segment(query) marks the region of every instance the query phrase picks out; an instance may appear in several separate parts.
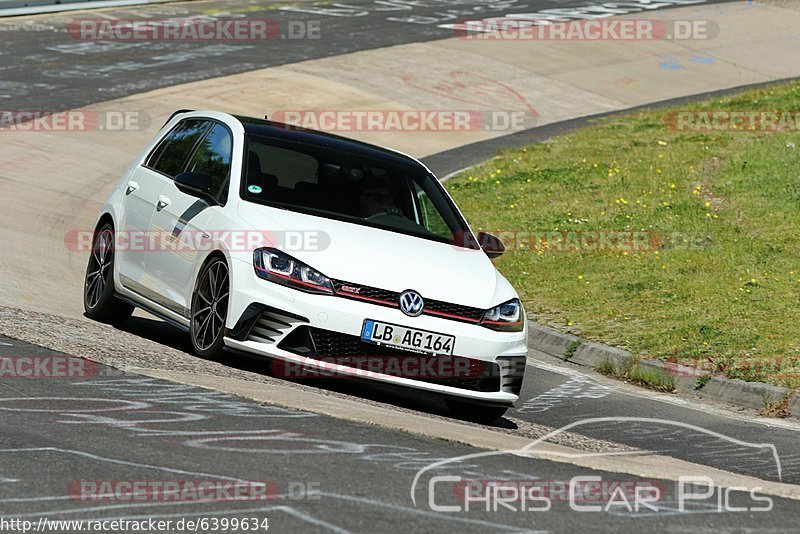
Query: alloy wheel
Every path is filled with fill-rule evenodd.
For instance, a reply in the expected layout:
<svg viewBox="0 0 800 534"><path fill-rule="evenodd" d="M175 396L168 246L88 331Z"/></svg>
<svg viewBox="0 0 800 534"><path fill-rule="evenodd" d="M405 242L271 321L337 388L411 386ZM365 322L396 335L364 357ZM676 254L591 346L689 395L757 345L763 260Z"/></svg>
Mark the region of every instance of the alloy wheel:
<svg viewBox="0 0 800 534"><path fill-rule="evenodd" d="M86 303L89 308L96 308L101 299L108 282L109 271L113 263L113 235L110 229L104 229L97 236L93 245L89 265L86 276L84 289L85 293Z"/></svg>
<svg viewBox="0 0 800 534"><path fill-rule="evenodd" d="M220 337L225 325L229 292L228 287L228 270L224 261L217 259L204 270L203 275L197 288L192 316L192 334L195 347L202 352L211 348Z"/></svg>

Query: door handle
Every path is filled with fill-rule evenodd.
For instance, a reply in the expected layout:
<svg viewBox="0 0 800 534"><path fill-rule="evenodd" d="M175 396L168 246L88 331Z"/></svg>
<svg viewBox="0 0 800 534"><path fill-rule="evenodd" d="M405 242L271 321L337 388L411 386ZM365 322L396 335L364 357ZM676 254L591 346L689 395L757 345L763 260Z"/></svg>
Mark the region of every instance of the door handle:
<svg viewBox="0 0 800 534"><path fill-rule="evenodd" d="M164 195L160 195L158 199L157 208L159 211L163 209L171 203L171 201L168 197Z"/></svg>
<svg viewBox="0 0 800 534"><path fill-rule="evenodd" d="M128 195L135 191L139 189L139 185L137 182L133 181L129 181L127 184L126 193L126 195Z"/></svg>

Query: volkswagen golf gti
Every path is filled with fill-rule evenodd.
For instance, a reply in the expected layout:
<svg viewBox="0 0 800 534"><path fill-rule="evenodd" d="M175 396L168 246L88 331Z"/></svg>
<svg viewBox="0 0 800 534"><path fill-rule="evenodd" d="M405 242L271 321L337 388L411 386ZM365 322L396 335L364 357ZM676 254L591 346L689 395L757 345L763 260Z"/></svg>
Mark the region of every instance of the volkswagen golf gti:
<svg viewBox="0 0 800 534"><path fill-rule="evenodd" d="M84 306L87 317L104 322L124 322L137 306L188 332L195 354L212 358L226 348L271 357L273 371L286 377L359 377L440 394L457 417L485 421L499 418L518 398L525 370L527 321L517 293L489 260L504 252L500 240L482 232L475 234L436 177L422 163L402 153L345 138L268 121L220 113L182 110L176 113L122 175L100 213L91 235L91 250L84 286Z"/></svg>

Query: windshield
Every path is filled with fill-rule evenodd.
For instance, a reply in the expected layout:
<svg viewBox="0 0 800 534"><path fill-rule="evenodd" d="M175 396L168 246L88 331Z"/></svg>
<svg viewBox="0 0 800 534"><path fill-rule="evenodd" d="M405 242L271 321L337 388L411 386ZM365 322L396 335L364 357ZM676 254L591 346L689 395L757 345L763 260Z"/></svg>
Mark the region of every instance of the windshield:
<svg viewBox="0 0 800 534"><path fill-rule="evenodd" d="M249 135L245 157L245 168L241 194L244 200L384 229L396 232L463 246L471 240L464 240L464 235L471 235L466 224L437 180L421 166L393 164L384 160L314 145Z"/></svg>

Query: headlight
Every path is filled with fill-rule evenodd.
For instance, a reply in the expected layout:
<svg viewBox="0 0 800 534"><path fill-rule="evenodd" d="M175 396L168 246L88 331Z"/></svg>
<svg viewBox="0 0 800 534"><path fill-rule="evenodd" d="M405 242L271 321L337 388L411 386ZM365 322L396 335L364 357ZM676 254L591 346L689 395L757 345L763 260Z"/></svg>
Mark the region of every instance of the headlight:
<svg viewBox="0 0 800 534"><path fill-rule="evenodd" d="M508 332L519 332L523 330L524 324L524 312L519 299L516 298L486 311L480 324L493 330Z"/></svg>
<svg viewBox="0 0 800 534"><path fill-rule="evenodd" d="M296 259L274 248L264 248L254 251L254 266L256 274L260 277L269 281L311 293L333 294L334 290L330 279L321 273Z"/></svg>

